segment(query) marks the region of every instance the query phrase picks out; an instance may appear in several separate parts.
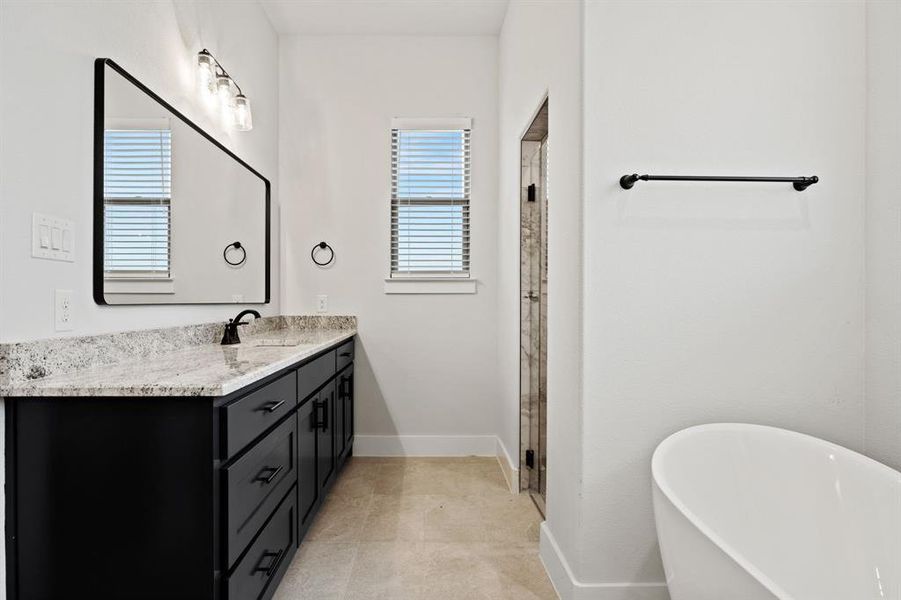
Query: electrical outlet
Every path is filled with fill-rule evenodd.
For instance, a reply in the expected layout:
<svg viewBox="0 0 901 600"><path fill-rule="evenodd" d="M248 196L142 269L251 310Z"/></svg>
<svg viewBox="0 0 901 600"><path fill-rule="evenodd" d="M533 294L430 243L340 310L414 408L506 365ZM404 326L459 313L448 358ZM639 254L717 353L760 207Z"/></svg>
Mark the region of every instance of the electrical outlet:
<svg viewBox="0 0 901 600"><path fill-rule="evenodd" d="M317 312L322 313L327 312L328 308L328 295L317 295Z"/></svg>
<svg viewBox="0 0 901 600"><path fill-rule="evenodd" d="M70 331L74 329L72 311L72 291L57 289L54 294L55 301L54 308L55 331Z"/></svg>

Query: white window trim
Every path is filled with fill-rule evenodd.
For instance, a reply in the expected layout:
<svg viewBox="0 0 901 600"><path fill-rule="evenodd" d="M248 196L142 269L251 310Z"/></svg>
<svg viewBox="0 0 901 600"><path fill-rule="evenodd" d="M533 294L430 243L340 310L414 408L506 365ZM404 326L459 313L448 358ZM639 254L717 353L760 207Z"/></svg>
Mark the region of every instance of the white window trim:
<svg viewBox="0 0 901 600"><path fill-rule="evenodd" d="M127 277L111 277L107 276L104 280L104 294L175 294L175 285L173 278L151 277L142 278L133 276Z"/></svg>
<svg viewBox="0 0 901 600"><path fill-rule="evenodd" d="M471 277L428 277L417 276L413 277L403 277L385 278L384 293L389 295L394 294L477 294L478 281Z"/></svg>
<svg viewBox="0 0 901 600"><path fill-rule="evenodd" d="M424 118L394 117L391 121L391 129L419 129L428 130L432 129L441 130L472 129L472 119L467 117Z"/></svg>
<svg viewBox="0 0 901 600"><path fill-rule="evenodd" d="M384 293L389 295L412 294L477 294L478 280L471 271L466 274L457 275L447 274L435 275L425 274L421 275L411 274L389 274L384 280ZM472 117L395 117L391 119L390 129L428 129L444 130L467 129L472 130Z"/></svg>

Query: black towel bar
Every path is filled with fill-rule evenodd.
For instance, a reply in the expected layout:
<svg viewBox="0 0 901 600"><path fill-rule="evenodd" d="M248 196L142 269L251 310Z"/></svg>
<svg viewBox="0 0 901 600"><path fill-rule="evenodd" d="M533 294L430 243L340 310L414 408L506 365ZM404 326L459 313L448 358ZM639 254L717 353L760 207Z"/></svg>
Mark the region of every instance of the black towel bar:
<svg viewBox="0 0 901 600"><path fill-rule="evenodd" d="M816 184L819 180L818 176L804 177L754 177L732 176L687 176L665 175L648 175L628 174L622 176L619 181L622 189L631 189L637 181L704 181L727 182L768 182L791 183L796 191L803 191L811 185Z"/></svg>

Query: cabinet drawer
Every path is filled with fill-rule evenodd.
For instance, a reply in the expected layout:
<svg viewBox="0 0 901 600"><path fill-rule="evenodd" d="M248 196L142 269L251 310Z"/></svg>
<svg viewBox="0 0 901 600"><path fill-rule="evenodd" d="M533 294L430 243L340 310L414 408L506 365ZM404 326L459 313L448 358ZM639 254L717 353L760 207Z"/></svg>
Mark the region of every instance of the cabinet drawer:
<svg viewBox="0 0 901 600"><path fill-rule="evenodd" d="M225 406L224 411L226 438L226 455L232 456L291 411L296 405L296 380L293 372L273 381L251 393Z"/></svg>
<svg viewBox="0 0 901 600"><path fill-rule="evenodd" d="M342 345L337 348L337 361L336 370L339 371L354 361L354 341L352 338L351 340Z"/></svg>
<svg viewBox="0 0 901 600"><path fill-rule="evenodd" d="M228 578L228 600L266 600L271 598L290 563L296 550L296 494L293 488L286 496L276 511Z"/></svg>
<svg viewBox="0 0 901 600"><path fill-rule="evenodd" d="M308 363L301 367L298 371L297 379L298 391L297 398L301 401L307 397L334 375L336 368L336 352L332 350Z"/></svg>
<svg viewBox="0 0 901 600"><path fill-rule="evenodd" d="M285 491L293 486L297 479L296 455L297 451L296 418L290 417L281 425L261 440L232 465L223 469L225 481L226 540L228 565L232 565L284 495Z"/></svg>

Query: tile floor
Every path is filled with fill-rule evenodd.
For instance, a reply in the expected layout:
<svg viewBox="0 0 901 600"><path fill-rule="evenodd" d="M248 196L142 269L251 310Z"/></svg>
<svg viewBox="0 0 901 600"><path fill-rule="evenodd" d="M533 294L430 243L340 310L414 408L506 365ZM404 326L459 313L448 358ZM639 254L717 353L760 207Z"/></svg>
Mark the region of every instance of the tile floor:
<svg viewBox="0 0 901 600"><path fill-rule="evenodd" d="M439 600L450 599L483 600L505 599L528 600L557 598L537 554L540 515L527 495L511 495L495 458L430 459L426 458L353 458L349 461L307 535L273 600Z"/></svg>

